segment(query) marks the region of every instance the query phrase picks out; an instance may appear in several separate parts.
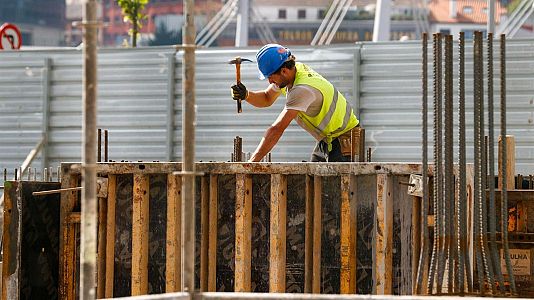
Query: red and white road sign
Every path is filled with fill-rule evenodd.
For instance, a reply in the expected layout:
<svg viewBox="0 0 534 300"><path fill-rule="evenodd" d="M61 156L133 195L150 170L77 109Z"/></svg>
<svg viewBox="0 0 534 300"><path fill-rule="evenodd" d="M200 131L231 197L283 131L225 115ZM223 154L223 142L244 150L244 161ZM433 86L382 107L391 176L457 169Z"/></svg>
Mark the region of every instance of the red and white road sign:
<svg viewBox="0 0 534 300"><path fill-rule="evenodd" d="M20 49L22 42L22 38L21 33L17 26L9 23L4 23L0 28L0 50L6 49L4 50Z"/></svg>

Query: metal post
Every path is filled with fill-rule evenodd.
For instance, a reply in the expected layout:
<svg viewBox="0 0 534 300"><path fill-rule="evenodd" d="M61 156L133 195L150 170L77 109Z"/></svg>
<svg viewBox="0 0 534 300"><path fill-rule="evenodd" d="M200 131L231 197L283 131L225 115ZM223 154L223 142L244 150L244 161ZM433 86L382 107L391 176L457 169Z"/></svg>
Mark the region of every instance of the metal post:
<svg viewBox="0 0 534 300"><path fill-rule="evenodd" d="M84 4L83 19L83 91L82 95L83 107L82 140L83 145L82 160L82 185L83 189L81 203L81 236L80 259L81 270L80 273L80 299L84 300L96 298L95 288L96 255L97 219L96 176L96 145L97 87L97 22L96 14L97 0L86 0Z"/></svg>
<svg viewBox="0 0 534 300"><path fill-rule="evenodd" d="M495 4L496 0L486 0L488 1L487 20L487 33L494 33L495 31Z"/></svg>
<svg viewBox="0 0 534 300"><path fill-rule="evenodd" d="M183 261L183 283L185 292L194 293L195 273L194 274L195 259L195 211L194 207L195 201L195 179L193 175L195 172L195 151L194 147L195 143L194 127L195 119L195 84L194 80L195 70L195 36L196 34L194 22L194 0L185 0L183 9L185 18L183 29L184 34L183 36L184 52L182 60L182 80L183 84L182 91L183 131L182 136L183 145L182 152L182 172L184 172L182 190L182 231L183 241L182 245Z"/></svg>
<svg viewBox="0 0 534 300"><path fill-rule="evenodd" d="M175 95L175 61L176 57L175 53L173 53L167 57L167 73L168 71L167 80L167 144L166 157L167 161L172 161L174 156L174 128L175 124L174 121L175 111L174 107Z"/></svg>
<svg viewBox="0 0 534 300"><path fill-rule="evenodd" d="M42 96L43 100L42 115L42 129L43 143L41 151L41 169L48 165L48 149L50 113L50 81L51 73L50 75L51 63L51 58L44 58L43 68L41 86L42 84Z"/></svg>
<svg viewBox="0 0 534 300"><path fill-rule="evenodd" d="M391 7L390 0L377 0L373 33L373 42L382 41L390 41L390 7Z"/></svg>
<svg viewBox="0 0 534 300"><path fill-rule="evenodd" d="M237 17L236 28L236 34L235 47L244 47L248 46L248 40L249 10L249 0L239 0L239 13Z"/></svg>

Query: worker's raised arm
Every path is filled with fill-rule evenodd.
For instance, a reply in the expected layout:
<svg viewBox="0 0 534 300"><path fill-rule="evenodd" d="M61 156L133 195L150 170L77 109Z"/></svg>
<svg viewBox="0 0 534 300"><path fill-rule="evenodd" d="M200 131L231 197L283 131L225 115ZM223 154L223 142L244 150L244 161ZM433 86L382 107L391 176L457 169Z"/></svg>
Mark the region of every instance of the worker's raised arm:
<svg viewBox="0 0 534 300"><path fill-rule="evenodd" d="M255 91L248 91L245 85L240 82L239 83L231 87L232 91L232 95L234 100L238 100L238 99L246 101L256 107L268 107L272 105L281 93L280 89L275 86L274 84L270 84L265 90Z"/></svg>

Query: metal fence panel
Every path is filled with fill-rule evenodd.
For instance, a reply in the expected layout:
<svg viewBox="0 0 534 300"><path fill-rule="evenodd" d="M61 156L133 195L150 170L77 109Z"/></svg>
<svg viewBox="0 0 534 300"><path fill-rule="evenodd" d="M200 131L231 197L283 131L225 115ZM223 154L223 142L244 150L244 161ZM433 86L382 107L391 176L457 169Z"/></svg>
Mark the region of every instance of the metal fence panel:
<svg viewBox="0 0 534 300"><path fill-rule="evenodd" d="M365 43L350 45L338 45L318 47L296 46L290 48L298 60L308 64L336 85L358 112L362 126L366 128L367 147L372 148L372 161L395 162L415 162L421 160L421 47L419 42ZM169 46L131 49L103 49L99 51L98 127L109 130L109 158L116 161L180 160L182 153L181 113L182 109L182 53ZM45 128L43 108L47 94L50 107L49 130L48 164L56 166L61 162L81 160L81 134L82 52L77 49L52 49L35 51L0 52L0 167L12 169L20 165L28 153L39 141ZM237 55L255 60L256 47L228 48L198 49L196 56L196 159L204 161L228 161L233 150L233 138L240 135L243 139L243 152L253 152L268 126L273 123L286 102L282 97L270 108L256 108L244 102L242 114L237 114L235 104L230 95L230 87L235 81L235 67L226 63ZM531 173L534 150L534 40L509 40L507 46L508 133L516 136L516 173ZM273 161L307 161L315 143L313 139L295 124L291 124L273 151ZM472 48L469 41L466 45L466 74L467 138L472 140ZM241 80L250 90L264 89L268 83L258 80L255 62L241 66ZM499 70L498 41L494 42L495 92L495 122L499 121ZM50 60L48 94L42 76L46 58ZM433 97L430 83L429 88L429 101ZM499 133L498 122L494 130ZM467 147L473 145L468 139ZM432 69L430 58L429 75Z"/></svg>

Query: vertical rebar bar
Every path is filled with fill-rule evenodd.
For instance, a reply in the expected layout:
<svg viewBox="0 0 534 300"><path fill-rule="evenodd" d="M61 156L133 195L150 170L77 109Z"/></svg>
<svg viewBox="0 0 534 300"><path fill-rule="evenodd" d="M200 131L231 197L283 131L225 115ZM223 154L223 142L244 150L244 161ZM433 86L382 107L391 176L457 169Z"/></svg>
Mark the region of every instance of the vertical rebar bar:
<svg viewBox="0 0 534 300"><path fill-rule="evenodd" d="M7 181L7 168L4 168L3 174L4 182Z"/></svg>
<svg viewBox="0 0 534 300"><path fill-rule="evenodd" d="M480 132L481 154L481 172L480 176L481 182L481 222L482 244L482 251L486 275L488 279L489 291L492 295L495 291L493 267L491 253L488 244L487 236L488 234L487 200L486 190L487 188L487 149L485 141L485 117L484 84L484 68L483 33L479 31L476 33L476 37L480 46L479 53L479 62L478 67L480 76L476 79L479 80L478 86L480 90L479 92L480 100L480 126L479 128Z"/></svg>
<svg viewBox="0 0 534 300"><path fill-rule="evenodd" d="M182 138L183 142L182 153L182 171L186 172L190 175L183 176L182 183L182 229L183 245L182 243L183 263L183 279L184 291L191 293L195 292L195 268L195 200L195 177L191 175L195 173L195 95L195 38L196 34L194 20L194 0L183 0L184 10L183 40L184 52L182 59L182 96L183 94L182 107L183 114L182 118L183 128Z"/></svg>
<svg viewBox="0 0 534 300"><path fill-rule="evenodd" d="M502 217L501 227L503 251L512 294L516 294L515 279L513 273L509 254L508 233L508 213L507 176L507 162L506 129L506 57L506 39L505 34L501 34L500 39L500 88L501 130L501 141L502 139L501 148L502 146L501 153L502 160L501 167L502 180L501 197L501 219Z"/></svg>
<svg viewBox="0 0 534 300"><path fill-rule="evenodd" d="M102 160L102 141L101 137L102 133L102 129L98 128L97 139L97 162L101 162Z"/></svg>
<svg viewBox="0 0 534 300"><path fill-rule="evenodd" d="M86 0L83 7L83 91L82 95L83 109L82 136L82 183L83 189L81 203L81 218L80 263L80 300L95 299L96 295L95 290L96 257L97 251L96 243L97 231L97 210L96 187L96 148L97 84L97 16L96 12L97 4L97 0Z"/></svg>
<svg viewBox="0 0 534 300"><path fill-rule="evenodd" d="M480 125L480 112L481 98L478 78L481 76L479 67L481 54L479 41L475 34L473 50L473 71L474 79L473 81L474 87L473 91L474 95L474 198L474 227L475 237L474 244L478 279L479 283L479 289L483 294L485 290L484 283L484 274L482 254L482 240L481 231L482 224L480 224L481 217L481 195L482 191L481 174L481 148Z"/></svg>
<svg viewBox="0 0 534 300"><path fill-rule="evenodd" d="M417 273L417 280L415 290L415 294L422 294L422 289L423 279L428 276L427 264L429 253L429 242L428 217L428 134L428 36L425 31L422 35L422 167L423 189L423 196L421 199L421 229L422 233L421 248ZM426 290L425 294L429 292Z"/></svg>
<svg viewBox="0 0 534 300"><path fill-rule="evenodd" d="M453 166L453 152L454 148L453 135L453 61L453 49L452 34L445 36L445 75L444 108L445 112L444 125L445 132L444 155L444 174L445 192L444 199L445 203L444 207L445 215L445 253L448 264L447 288L450 295L453 292L454 264L456 260L454 253L454 241L453 236L454 232L453 213L454 202L455 196Z"/></svg>
<svg viewBox="0 0 534 300"><path fill-rule="evenodd" d="M108 162L108 129L104 130L104 161L107 162Z"/></svg>
<svg viewBox="0 0 534 300"><path fill-rule="evenodd" d="M495 145L494 136L494 110L493 83L494 79L493 72L493 33L489 32L487 38L487 75L488 115L488 153L489 175L488 187L489 189L489 230L490 246L492 255L493 267L499 283L500 292L505 293L504 280L501 270L498 246L496 240L496 220L497 218L495 204L495 153L494 149Z"/></svg>
<svg viewBox="0 0 534 300"><path fill-rule="evenodd" d="M445 221L445 200L444 195L445 191L444 186L444 155L443 120L443 52L442 35L438 33L437 66L438 70L437 75L438 104L437 109L438 126L437 130L439 134L437 147L438 149L438 157L437 168L438 184L437 188L438 192L438 212L435 224L438 226L438 246L439 244L438 267L437 271L438 279L437 286L438 294L442 294L442 289L445 272L446 256L445 234L446 230Z"/></svg>
<svg viewBox="0 0 534 300"><path fill-rule="evenodd" d="M434 286L437 270L438 248L438 241L439 233L437 221L438 213L438 195L439 177L438 175L439 171L438 138L440 135L438 132L438 68L438 61L437 56L439 34L435 33L433 36L433 137L434 141L433 154L434 161L433 180L433 210L434 216L433 239L432 255L431 256L429 274L429 278L427 290L429 294L433 293Z"/></svg>
<svg viewBox="0 0 534 300"><path fill-rule="evenodd" d="M14 180L17 181L18 179L18 168L15 168L14 171Z"/></svg>
<svg viewBox="0 0 534 300"><path fill-rule="evenodd" d="M233 161L236 162L241 162L242 160L242 138L238 136L237 135L234 139L234 146Z"/></svg>
<svg viewBox="0 0 534 300"><path fill-rule="evenodd" d="M466 138L465 115L465 36L464 32L460 32L459 41L459 63L458 72L459 76L458 83L459 103L458 101L459 118L458 122L459 126L459 152L458 156L459 164L459 192L457 213L458 217L458 242L459 252L458 285L461 293L465 292L465 288L464 278L467 282L468 293L472 291L471 275L470 266L469 254L467 246L467 205L466 172Z"/></svg>

